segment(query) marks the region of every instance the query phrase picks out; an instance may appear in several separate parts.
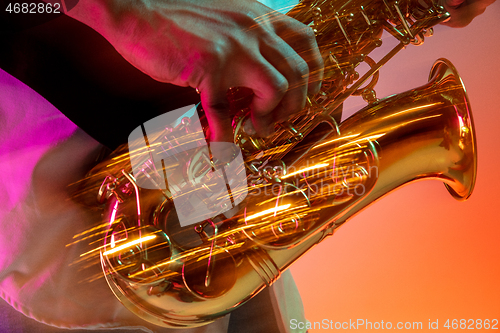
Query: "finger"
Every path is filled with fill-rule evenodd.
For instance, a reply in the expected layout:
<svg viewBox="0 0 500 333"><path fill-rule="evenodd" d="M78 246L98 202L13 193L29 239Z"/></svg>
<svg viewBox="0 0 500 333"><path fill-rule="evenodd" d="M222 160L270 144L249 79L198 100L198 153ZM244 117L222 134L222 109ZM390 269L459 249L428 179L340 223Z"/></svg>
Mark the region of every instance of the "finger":
<svg viewBox="0 0 500 333"><path fill-rule="evenodd" d="M314 94L319 91L324 72L324 64L323 59L319 50L314 32L311 28L295 20L290 19L285 26L281 26L277 31L278 35L293 48L298 55L304 59L309 67L308 94Z"/></svg>
<svg viewBox="0 0 500 333"><path fill-rule="evenodd" d="M472 15L472 13L460 10L460 9L457 10L452 8L448 8L447 10L450 14L451 15L450 19L442 23L444 25L455 28L459 28L467 26L472 21L475 16L476 15Z"/></svg>
<svg viewBox="0 0 500 333"><path fill-rule="evenodd" d="M262 53L266 60L272 65L287 79L289 87L278 106L272 112L274 122L286 120L291 115L300 111L304 108L308 91L309 73L309 67L305 60L301 57L286 43L282 41L279 43L273 43L262 48Z"/></svg>
<svg viewBox="0 0 500 333"><path fill-rule="evenodd" d="M198 87L201 92L200 96L209 124L211 141L224 141L228 142L233 140L232 121L227 94L228 89L232 87L246 87L251 89L254 94L250 107L252 123L247 125L250 131L255 131L258 136L265 137L271 135L274 131L273 111L281 101L288 88L288 83L285 77L278 71L259 53L247 54L246 58L231 64L227 64L225 71L213 71L211 75L206 77Z"/></svg>
<svg viewBox="0 0 500 333"><path fill-rule="evenodd" d="M479 15L483 13L488 5L495 1L493 0L465 0L461 1L455 0L449 0L443 4L448 12L452 15L450 19L442 24L452 27L464 27L471 23L474 18Z"/></svg>
<svg viewBox="0 0 500 333"><path fill-rule="evenodd" d="M308 62L310 70L309 77L309 86L308 90L309 94L317 94L320 90L324 75L324 61L322 56L319 50L316 40L314 38L314 46L311 48L305 51L304 59Z"/></svg>
<svg viewBox="0 0 500 333"><path fill-rule="evenodd" d="M475 16L476 16L480 13L476 13L475 8L472 6L463 3L457 7L445 7L448 12L449 12L451 16L449 20L443 23L443 24L451 27L456 28L464 27L471 23Z"/></svg>
<svg viewBox="0 0 500 333"><path fill-rule="evenodd" d="M246 71L245 82L241 83L254 91L254 97L251 106L251 116L253 127L259 136L266 137L274 133L274 117L273 112L278 106L284 97L288 90L289 84L285 76L261 56L257 56L258 61L253 63L249 63Z"/></svg>
<svg viewBox="0 0 500 333"><path fill-rule="evenodd" d="M220 86L220 81L217 76L212 76L210 80L205 81L199 88L200 92L201 102L208 121L210 132L210 142L233 142L232 116L230 113L229 104L226 95L227 88Z"/></svg>
<svg viewBox="0 0 500 333"><path fill-rule="evenodd" d="M444 4L445 7L453 7L455 8L459 6L466 1L464 0L446 0Z"/></svg>

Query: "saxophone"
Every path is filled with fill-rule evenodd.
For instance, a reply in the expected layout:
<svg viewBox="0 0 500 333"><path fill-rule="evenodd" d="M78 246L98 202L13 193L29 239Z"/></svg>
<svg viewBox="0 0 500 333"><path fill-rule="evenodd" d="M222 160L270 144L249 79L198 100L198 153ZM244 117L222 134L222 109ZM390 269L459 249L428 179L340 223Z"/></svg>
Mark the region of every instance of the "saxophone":
<svg viewBox="0 0 500 333"><path fill-rule="evenodd" d="M161 326L183 328L205 325L229 313L278 279L281 273L313 246L321 241L367 205L405 184L422 179L440 179L455 199L466 200L474 188L477 164L473 122L464 86L454 66L447 59L438 59L431 70L428 83L418 88L379 100L374 91L380 67L408 44L421 44L432 32L432 27L450 16L442 7L429 0L349 0L303 0L287 14L313 28L325 63L325 76L320 93L309 97L306 107L287 121L276 125L276 134L266 139L251 137L243 131L252 95L244 88L233 88L228 92L231 108L238 113L233 121L235 147L229 146L230 154L218 155L216 144L204 145L208 130L201 112L181 113L174 125L146 137L147 149L132 149L133 143L121 148L93 169L86 179L85 193L95 193L103 210L105 235L100 252L100 259L105 277L112 291L125 306L144 319ZM338 118L343 100L352 95L362 95L368 105L339 125ZM398 45L377 63L366 55L381 45L380 35L385 30L399 41ZM355 70L363 62L371 68L361 77ZM160 162L156 154L167 153Z"/></svg>

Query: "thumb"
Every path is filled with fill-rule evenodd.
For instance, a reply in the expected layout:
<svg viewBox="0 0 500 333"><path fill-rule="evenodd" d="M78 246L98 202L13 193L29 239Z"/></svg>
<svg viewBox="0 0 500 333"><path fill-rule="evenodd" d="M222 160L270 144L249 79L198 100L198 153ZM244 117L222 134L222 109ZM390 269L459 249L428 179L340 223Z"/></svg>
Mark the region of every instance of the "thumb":
<svg viewBox="0 0 500 333"><path fill-rule="evenodd" d="M208 121L210 132L210 142L233 142L233 138L232 117L230 111L229 105L224 89L216 89L214 85L207 85L205 88L201 89L201 102Z"/></svg>

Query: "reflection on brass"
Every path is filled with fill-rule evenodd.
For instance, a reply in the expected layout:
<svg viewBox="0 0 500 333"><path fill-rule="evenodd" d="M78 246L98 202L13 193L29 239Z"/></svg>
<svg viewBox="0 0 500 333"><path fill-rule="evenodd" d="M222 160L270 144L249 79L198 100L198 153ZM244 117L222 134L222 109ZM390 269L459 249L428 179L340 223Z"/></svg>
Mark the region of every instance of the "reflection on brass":
<svg viewBox="0 0 500 333"><path fill-rule="evenodd" d="M87 186L81 195L95 194L103 206L107 232L100 250L100 258L107 282L121 302L140 317L159 325L176 328L196 327L212 322L239 306L276 280L284 270L313 246L370 203L403 185L421 179L440 179L456 199L466 200L473 190L476 172L476 153L473 124L465 89L457 72L449 61L441 59L434 64L427 85L387 98L377 99L373 91L376 77L365 88L361 88L395 52L410 43L420 44L430 33L431 27L449 16L440 6L421 1L319 1L304 0L288 14L314 28L326 66L326 74L321 91L310 98L306 109L283 124L279 124L275 135L265 140L244 134L244 124L248 110L237 88L231 90L232 106L237 105L239 113L234 121L235 141L243 152L245 165L234 172L247 176L248 193L243 201L231 209L222 206L223 213L192 226L180 227L172 195L196 196L197 192L183 193L183 185L195 181L221 163L203 153L178 156L172 164L164 165L177 178L169 180L167 191L158 185L158 190L140 188L132 176L126 146L92 170L85 182ZM369 59L370 73L359 78L354 68L379 44L382 30L389 31L401 44L377 63ZM370 104L339 125L334 119L341 103L353 93L364 95ZM170 150L189 141L189 121L160 134L170 138ZM162 180L146 152L134 151L145 159L141 175L157 185ZM203 185L203 191L219 191L208 182ZM241 193L231 193L234 203Z"/></svg>

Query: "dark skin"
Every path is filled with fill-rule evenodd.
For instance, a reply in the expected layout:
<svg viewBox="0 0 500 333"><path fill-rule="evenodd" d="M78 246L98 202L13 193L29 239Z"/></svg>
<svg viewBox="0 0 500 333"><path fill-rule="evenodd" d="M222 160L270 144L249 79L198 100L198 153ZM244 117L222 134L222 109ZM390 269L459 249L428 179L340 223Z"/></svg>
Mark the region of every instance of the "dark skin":
<svg viewBox="0 0 500 333"><path fill-rule="evenodd" d="M86 0L81 2L67 14L86 24L104 36L128 62L157 81L197 88L210 125L213 141L232 141L231 116L229 112L226 94L230 87L249 87L255 94L251 107L251 122L245 126L248 133L266 137L273 133L275 123L287 119L290 115L300 111L305 105L307 95L318 92L323 74L323 62L312 31L308 26L275 11L255 0L148 0L134 1L112 0ZM453 17L445 24L455 27L465 26L495 0L444 0L444 5Z"/></svg>
<svg viewBox="0 0 500 333"><path fill-rule="evenodd" d="M274 123L285 120L292 114L300 111L305 105L307 95L318 92L323 73L323 63L311 28L293 19L274 11L255 0L204 0L122 1L89 0L81 2L67 14L88 25L105 37L125 59L137 68L156 80L180 86L189 86L198 89L212 132L211 141L232 141L231 117L228 113L226 93L230 87L244 86L252 89L255 95L251 105L253 130L260 136L267 136L273 133Z"/></svg>

